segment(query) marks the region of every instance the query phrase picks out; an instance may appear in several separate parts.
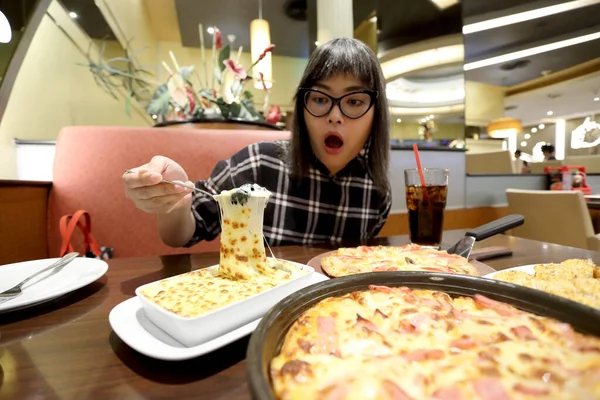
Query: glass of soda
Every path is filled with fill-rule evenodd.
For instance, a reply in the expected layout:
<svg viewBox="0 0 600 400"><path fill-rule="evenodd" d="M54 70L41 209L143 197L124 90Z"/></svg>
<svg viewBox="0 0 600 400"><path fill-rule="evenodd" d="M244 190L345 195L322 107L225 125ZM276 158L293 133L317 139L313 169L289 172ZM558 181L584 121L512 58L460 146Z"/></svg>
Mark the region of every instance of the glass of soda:
<svg viewBox="0 0 600 400"><path fill-rule="evenodd" d="M422 186L418 169L408 169L404 171L406 194L406 201L408 210L409 222L409 235L411 243L433 248L439 249L442 239L444 212L446 204L448 179L449 169L424 168L423 172L425 183L425 187Z"/></svg>

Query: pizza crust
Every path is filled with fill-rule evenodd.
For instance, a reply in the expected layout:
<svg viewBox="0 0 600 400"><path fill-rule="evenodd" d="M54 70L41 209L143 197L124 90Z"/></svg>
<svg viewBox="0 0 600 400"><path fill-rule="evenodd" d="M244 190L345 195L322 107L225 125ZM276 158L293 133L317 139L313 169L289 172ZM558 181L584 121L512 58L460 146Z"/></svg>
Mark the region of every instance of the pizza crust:
<svg viewBox="0 0 600 400"><path fill-rule="evenodd" d="M457 255L449 254L445 251L441 251L410 244L398 247L386 246L361 246L353 248L341 248L325 256L321 261L321 268L329 277L338 277L360 273L394 271L407 271L438 272L464 274L474 276L479 276L478 270L464 258Z"/></svg>

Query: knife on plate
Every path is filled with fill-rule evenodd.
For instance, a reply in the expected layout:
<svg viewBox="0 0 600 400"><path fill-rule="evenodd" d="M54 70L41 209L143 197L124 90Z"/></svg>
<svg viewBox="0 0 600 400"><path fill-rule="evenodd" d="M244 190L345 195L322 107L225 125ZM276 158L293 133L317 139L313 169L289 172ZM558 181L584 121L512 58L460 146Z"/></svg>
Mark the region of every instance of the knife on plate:
<svg viewBox="0 0 600 400"><path fill-rule="evenodd" d="M504 232L510 229L520 226L524 224L524 218L522 215L512 214L488 223L473 229L466 232L465 236L461 239L449 249L446 251L450 254L456 254L468 259L473 248L474 243Z"/></svg>

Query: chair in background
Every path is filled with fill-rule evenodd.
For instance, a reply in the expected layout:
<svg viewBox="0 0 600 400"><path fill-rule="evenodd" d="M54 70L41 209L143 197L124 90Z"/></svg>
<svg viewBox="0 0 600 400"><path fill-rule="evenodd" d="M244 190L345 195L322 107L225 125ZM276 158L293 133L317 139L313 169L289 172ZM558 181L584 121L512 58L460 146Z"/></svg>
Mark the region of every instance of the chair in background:
<svg viewBox="0 0 600 400"><path fill-rule="evenodd" d="M289 131L247 130L203 130L163 128L92 127L64 127L58 136L55 155L53 184L49 194L47 226L50 258L58 255L60 249L59 218L80 209L88 210L92 219L92 234L101 245L114 248L114 257L148 256L215 251L219 249L219 239L209 242L202 242L191 248L172 248L163 244L158 235L155 216L136 209L130 200L125 197L121 177L125 169L142 165L156 155L162 155L177 161L186 171L191 181L207 179L218 161L229 157L242 148L256 142L290 138Z"/></svg>
<svg viewBox="0 0 600 400"><path fill-rule="evenodd" d="M466 174L511 174L515 173L513 163L512 157L509 151L500 151L496 152L476 153L466 153Z"/></svg>
<svg viewBox="0 0 600 400"><path fill-rule="evenodd" d="M525 218L525 225L512 230L513 236L596 251L600 250L600 235L595 235L590 215L582 193L578 191L555 191L507 189L506 193L510 214L522 214Z"/></svg>
<svg viewBox="0 0 600 400"><path fill-rule="evenodd" d="M562 161L558 160L549 160L551 161L535 162L529 163L529 165L531 173L538 174L545 174L544 169L547 167L558 167L563 165L564 163Z"/></svg>
<svg viewBox="0 0 600 400"><path fill-rule="evenodd" d="M586 173L600 173L600 155L582 155L578 156L569 156L565 157L563 164L573 166L584 166L586 169Z"/></svg>

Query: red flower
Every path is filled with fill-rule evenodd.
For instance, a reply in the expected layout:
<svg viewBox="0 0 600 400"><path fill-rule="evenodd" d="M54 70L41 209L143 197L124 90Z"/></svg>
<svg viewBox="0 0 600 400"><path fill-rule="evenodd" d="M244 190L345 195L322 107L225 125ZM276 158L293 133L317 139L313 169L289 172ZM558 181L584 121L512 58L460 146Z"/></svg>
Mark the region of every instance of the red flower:
<svg viewBox="0 0 600 400"><path fill-rule="evenodd" d="M193 91L188 87L186 87L186 93L188 100L189 107L190 113L193 113L195 109L195 99L193 93Z"/></svg>
<svg viewBox="0 0 600 400"><path fill-rule="evenodd" d="M227 59L223 61L223 62L226 68L232 72L242 80L244 80L247 78L247 74L245 70L243 68L241 64L237 63L236 63L231 59Z"/></svg>
<svg viewBox="0 0 600 400"><path fill-rule="evenodd" d="M219 29L218 28L214 28L215 41L216 45L216 50L220 50L222 47L222 42L221 33Z"/></svg>
<svg viewBox="0 0 600 400"><path fill-rule="evenodd" d="M273 105L269 111L268 116L267 114L266 122L274 125L275 124L280 121L282 116L281 111L279 106L275 105Z"/></svg>
<svg viewBox="0 0 600 400"><path fill-rule="evenodd" d="M268 89L265 82L263 73L261 72L259 72L260 81L263 87L263 90L266 92L268 92Z"/></svg>
<svg viewBox="0 0 600 400"><path fill-rule="evenodd" d="M272 44L268 46L259 57L257 61L256 61L257 63L263 59L265 58L268 53L272 52L275 46L276 45Z"/></svg>

